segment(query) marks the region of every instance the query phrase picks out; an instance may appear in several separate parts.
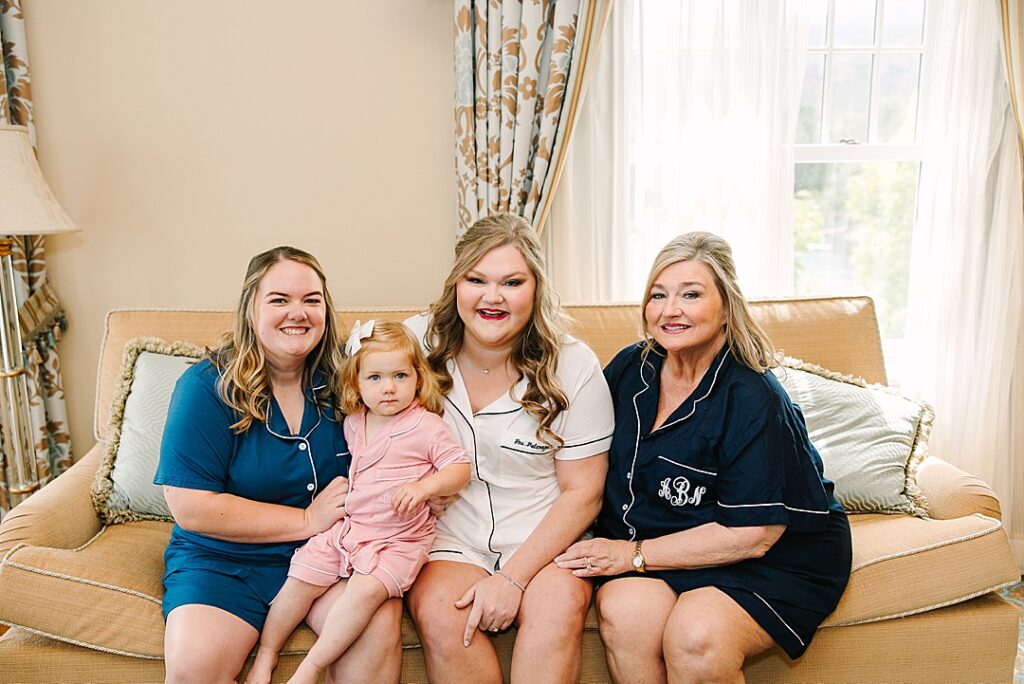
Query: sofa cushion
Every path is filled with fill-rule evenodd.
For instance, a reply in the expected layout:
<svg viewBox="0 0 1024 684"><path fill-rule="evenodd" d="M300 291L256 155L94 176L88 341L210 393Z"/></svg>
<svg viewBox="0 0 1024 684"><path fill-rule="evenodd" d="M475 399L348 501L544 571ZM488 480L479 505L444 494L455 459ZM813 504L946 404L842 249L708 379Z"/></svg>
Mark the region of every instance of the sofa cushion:
<svg viewBox="0 0 1024 684"><path fill-rule="evenodd" d="M168 540L171 526L167 523L148 521L105 527L84 546L74 550L26 545L15 546L0 562L0 621L75 644L138 657L162 657L163 634L161 609L163 564L162 555Z"/></svg>
<svg viewBox="0 0 1024 684"><path fill-rule="evenodd" d="M163 555L172 527L166 522L142 521L105 527L83 547L71 550L21 544L13 548L0 562L0 623L66 642L113 653L143 658L163 658L162 577L164 570ZM306 652L316 639L308 628L303 627L295 632L283 648L283 653ZM415 641L415 633L409 625L402 637Z"/></svg>
<svg viewBox="0 0 1024 684"><path fill-rule="evenodd" d="M171 530L169 522L142 521L105 527L84 546L71 550L22 544L15 547L0 561L0 623L20 628L61 641L119 654L145 658L163 658L162 583L163 555ZM303 625L288 640L281 653L306 653L315 641L314 633ZM406 646L418 645L418 637L410 620L403 622L402 643Z"/></svg>
<svg viewBox="0 0 1024 684"><path fill-rule="evenodd" d="M134 338L125 345L118 384L112 401L108 429L109 439L93 485L93 501L100 518L108 524L142 520L172 520L161 486L153 484L168 407L177 380L187 368L206 352L203 347L184 342L167 343L155 338Z"/></svg>
<svg viewBox="0 0 1024 684"><path fill-rule="evenodd" d="M854 552L850 581L835 611L823 624L827 626L849 625L909 615L966 600L1019 581L1019 571L1000 521L977 513L947 521L901 515L867 514L850 517Z"/></svg>
<svg viewBox="0 0 1024 684"><path fill-rule="evenodd" d="M835 496L848 512L899 512L922 516L926 514L923 496L916 483L916 469L925 456L934 413L928 404L901 396L890 388L878 385L869 385L860 379L842 375L787 357L774 373L795 404L800 406L806 421L810 438L822 457L826 476L835 483Z"/></svg>
<svg viewBox="0 0 1024 684"><path fill-rule="evenodd" d="M67 550L19 544L0 561L0 622L56 639L109 652L148 658L162 657L163 623L161 613L163 554L170 532L169 523L146 521L106 527L83 547ZM962 601L1016 581L1019 574L999 522L978 514L940 522L905 515L870 515L853 516L854 569L849 586L836 611L824 625L854 624L910 614ZM291 635L284 652L306 652L315 638L304 626ZM409 618L404 619L402 641L407 648L420 643ZM593 609L585 624L592 630L597 624Z"/></svg>

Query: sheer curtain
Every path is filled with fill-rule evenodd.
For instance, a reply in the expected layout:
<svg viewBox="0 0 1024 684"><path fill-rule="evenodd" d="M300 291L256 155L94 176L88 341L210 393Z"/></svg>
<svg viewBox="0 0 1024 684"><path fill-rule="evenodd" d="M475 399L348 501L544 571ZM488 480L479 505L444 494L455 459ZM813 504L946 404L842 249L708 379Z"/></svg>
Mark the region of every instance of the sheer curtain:
<svg viewBox="0 0 1024 684"><path fill-rule="evenodd" d="M565 301L638 300L655 253L672 237L687 230L706 229L724 236L733 244L744 289L751 295L785 294L791 290L792 250L793 146L802 80L803 2L771 0L619 0L613 4L612 16L601 45L587 104L582 110L559 191L554 200L544 237L555 282Z"/></svg>
<svg viewBox="0 0 1024 684"><path fill-rule="evenodd" d="M908 311L908 362L903 391L933 402L937 417L930 450L991 484L1001 500L1003 521L1020 564L1024 567L1024 342L1024 222L1020 149L1001 58L1002 40L998 2L952 2L930 4L926 40L934 48L925 67L922 96L924 157L921 168L918 211L912 251Z"/></svg>
<svg viewBox="0 0 1024 684"><path fill-rule="evenodd" d="M1000 0L1001 25L1003 33L1004 63L1007 73L1011 104L1015 113L1021 143L1024 147L1024 0Z"/></svg>

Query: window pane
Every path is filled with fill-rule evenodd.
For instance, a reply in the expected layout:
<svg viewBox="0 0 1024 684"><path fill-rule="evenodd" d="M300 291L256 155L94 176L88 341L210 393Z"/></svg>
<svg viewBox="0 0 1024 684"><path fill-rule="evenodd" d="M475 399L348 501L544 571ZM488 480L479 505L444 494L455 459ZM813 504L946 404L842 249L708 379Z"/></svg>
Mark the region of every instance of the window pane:
<svg viewBox="0 0 1024 684"><path fill-rule="evenodd" d="M807 46L810 48L822 48L826 46L826 38L828 7L828 0L811 0L807 6L808 19L807 38Z"/></svg>
<svg viewBox="0 0 1024 684"><path fill-rule="evenodd" d="M834 35L833 42L833 47L869 47L874 45L876 0L836 0L835 5Z"/></svg>
<svg viewBox="0 0 1024 684"><path fill-rule="evenodd" d="M890 0L885 3L882 33L882 40L883 46L914 46L922 44L924 17L924 0Z"/></svg>
<svg viewBox="0 0 1024 684"><path fill-rule="evenodd" d="M825 56L821 54L809 54L806 58L805 77L802 91L796 142L800 144L819 144L821 140L821 123Z"/></svg>
<svg viewBox="0 0 1024 684"><path fill-rule="evenodd" d="M918 162L865 162L861 163L797 163L794 201L795 291L800 295L867 294L874 299L883 338L898 338L904 335L911 237L916 197Z"/></svg>
<svg viewBox="0 0 1024 684"><path fill-rule="evenodd" d="M831 101L829 141L855 140L861 143L867 142L870 103L870 88L873 57L868 54L834 54L831 58Z"/></svg>
<svg viewBox="0 0 1024 684"><path fill-rule="evenodd" d="M921 56L912 54L883 54L880 58L880 65L877 118L877 142L886 143L905 143L914 142L916 135L916 126Z"/></svg>

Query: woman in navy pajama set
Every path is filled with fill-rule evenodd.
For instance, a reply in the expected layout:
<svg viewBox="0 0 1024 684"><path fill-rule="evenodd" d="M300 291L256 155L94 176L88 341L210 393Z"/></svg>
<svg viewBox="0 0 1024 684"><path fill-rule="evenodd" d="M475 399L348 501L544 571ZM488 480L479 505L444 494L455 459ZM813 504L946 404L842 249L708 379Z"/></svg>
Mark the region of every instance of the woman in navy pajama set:
<svg viewBox="0 0 1024 684"><path fill-rule="evenodd" d="M793 659L802 655L818 626L835 609L849 577L852 553L848 520L833 495L833 484L824 478L821 458L809 441L803 417L768 369L773 363L773 347L751 316L737 283L729 244L715 235L697 232L676 237L656 258L644 297L644 340L621 351L605 369L615 408L615 424L605 496L595 539L577 542L556 560L561 566L598 581L597 606L611 674L616 682L742 682L744 660L777 644Z"/></svg>
<svg viewBox="0 0 1024 684"><path fill-rule="evenodd" d="M190 368L179 379L169 407L155 483L162 485L175 523L165 555L163 610L166 622L164 649L167 681L230 682L236 679L257 640L271 602L284 582L293 551L314 534L328 528L343 515L350 458L336 407L339 330L322 269L314 257L292 247L278 247L253 257L247 270L233 331L224 345ZM368 627L352 649L333 666L332 675L356 681L398 681L401 658L400 644L385 635L398 633L402 604L396 599ZM341 582L315 603L307 620L318 632L330 605L344 589Z"/></svg>

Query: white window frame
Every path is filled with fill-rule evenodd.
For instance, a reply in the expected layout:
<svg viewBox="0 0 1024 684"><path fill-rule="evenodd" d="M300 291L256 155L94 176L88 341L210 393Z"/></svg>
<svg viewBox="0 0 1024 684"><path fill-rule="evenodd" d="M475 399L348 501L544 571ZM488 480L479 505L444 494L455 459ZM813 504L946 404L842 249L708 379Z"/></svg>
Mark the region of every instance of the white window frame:
<svg viewBox="0 0 1024 684"><path fill-rule="evenodd" d="M921 79L927 47L923 30L921 46L882 47L882 33L886 0L876 0L876 9L873 46L867 47L834 47L835 0L828 0L826 28L826 43L824 47L810 47L805 50L805 56L824 56L824 62L821 110L821 127L819 140L829 140L832 57L841 54L872 55L872 62L868 109L868 141L875 140L877 133L877 109L881 56L895 54L913 54L921 56L918 85L914 143L895 144L864 142L840 143L796 143L794 149L794 163L831 163L877 161L922 161L923 147L920 141L922 114L920 110L921 94ZM923 24L927 21L929 0L925 0ZM895 3L901 0L888 0Z"/></svg>

